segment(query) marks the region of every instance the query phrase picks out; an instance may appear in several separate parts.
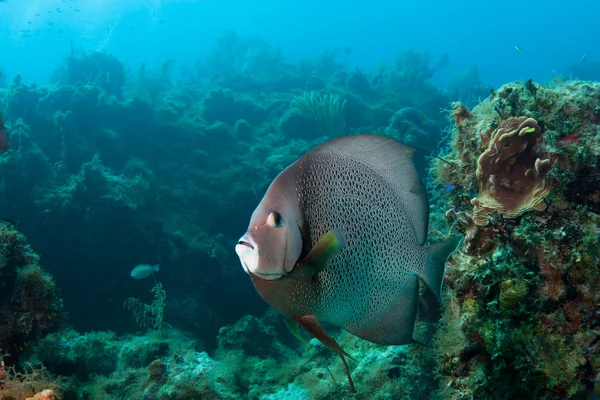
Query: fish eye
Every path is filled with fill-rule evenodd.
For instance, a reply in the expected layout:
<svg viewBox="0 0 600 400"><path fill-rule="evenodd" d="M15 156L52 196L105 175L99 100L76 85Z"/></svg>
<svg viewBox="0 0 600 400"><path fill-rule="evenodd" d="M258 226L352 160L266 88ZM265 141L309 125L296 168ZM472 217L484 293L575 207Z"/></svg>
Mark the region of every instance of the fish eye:
<svg viewBox="0 0 600 400"><path fill-rule="evenodd" d="M267 219L267 224L272 227L276 228L281 226L282 220L282 216L277 212L274 212L270 213Z"/></svg>

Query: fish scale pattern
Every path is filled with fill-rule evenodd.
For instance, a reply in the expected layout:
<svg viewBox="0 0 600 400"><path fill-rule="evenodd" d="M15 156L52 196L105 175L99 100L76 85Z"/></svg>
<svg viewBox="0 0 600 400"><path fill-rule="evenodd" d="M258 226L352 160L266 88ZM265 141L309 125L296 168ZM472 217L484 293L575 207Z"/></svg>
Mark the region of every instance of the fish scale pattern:
<svg viewBox="0 0 600 400"><path fill-rule="evenodd" d="M427 252L419 245L417 236L408 216L408 211L397 192L388 181L377 171L347 155L309 154L297 163L295 188L300 207L309 226L313 247L327 231L335 229L345 243L344 247L318 276L318 296L316 316L320 319L350 330L366 329L381 320L382 316L397 303L403 294L403 286L412 273L422 270Z"/></svg>

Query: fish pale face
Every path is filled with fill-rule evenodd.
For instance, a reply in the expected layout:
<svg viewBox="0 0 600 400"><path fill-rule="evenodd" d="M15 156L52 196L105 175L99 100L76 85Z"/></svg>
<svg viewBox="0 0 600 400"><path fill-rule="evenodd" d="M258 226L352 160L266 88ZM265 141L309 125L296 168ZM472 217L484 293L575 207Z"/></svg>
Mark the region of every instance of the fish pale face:
<svg viewBox="0 0 600 400"><path fill-rule="evenodd" d="M239 258L244 269L248 274L252 273L258 269L258 246L254 240L247 234L245 234L239 239L238 243L235 247L235 250Z"/></svg>
<svg viewBox="0 0 600 400"><path fill-rule="evenodd" d="M300 256L303 245L302 236L299 226L295 220L271 209L265 210L260 205L253 214L248 232L240 238L235 248L244 269L248 273L266 280L275 280L287 275L292 271Z"/></svg>

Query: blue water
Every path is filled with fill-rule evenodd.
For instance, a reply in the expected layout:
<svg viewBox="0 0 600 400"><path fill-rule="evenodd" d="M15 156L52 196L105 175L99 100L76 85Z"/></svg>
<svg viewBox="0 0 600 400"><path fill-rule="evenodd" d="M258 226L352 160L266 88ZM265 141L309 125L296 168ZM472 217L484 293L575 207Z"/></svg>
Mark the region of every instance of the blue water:
<svg viewBox="0 0 600 400"><path fill-rule="evenodd" d="M428 51L433 61L443 54L450 55L450 66L433 78L441 87L455 74L463 72L471 65L477 65L482 81L495 87L511 80L532 78L543 82L579 63L584 52L588 52L587 64L600 60L600 26L597 22L600 14L600 3L590 0L570 4L539 0L490 2L478 1L417 1L413 2L380 0L360 1L309 0L301 2L256 0L154 1L135 0L78 1L10 1L0 5L0 60L9 77L20 72L27 82L44 83L61 59L69 55L71 40L76 49L103 50L113 54L133 70L146 60L151 66L173 58L180 64L192 64L211 49L215 39L227 29L234 29L238 35L260 37L272 45L281 47L286 60L294 60L314 55L328 48L352 50L339 52L340 59L349 66L369 70L375 67L383 60L392 60L398 52L407 50ZM518 45L525 54L515 50Z"/></svg>
<svg viewBox="0 0 600 400"><path fill-rule="evenodd" d="M305 351L258 293L234 250L269 184L288 165L325 138L348 133L382 133L421 149L415 164L429 185L431 243L456 230L466 228L465 256L453 266L445 281L456 281L447 303L452 326L435 345L442 348L472 315L463 344L425 361L417 347L371 350L359 342L343 343L366 360L355 375L361 390L424 398L422 393L462 380L478 387L481 370L490 376L480 398L519 398L519 393L559 396L570 390L588 391L599 374L582 359L598 360L597 321L596 305L584 291L600 292L581 283L583 275L598 284L600 276L587 265L599 259L597 225L599 212L597 158L599 121L598 83L568 82L546 91L540 87L558 77L600 81L600 2L589 0L569 3L535 0L477 1L203 0L0 0L0 362L6 349L23 364L34 346L43 350L51 374L74 377L102 394L85 399L141 398L116 365L140 374L159 356L173 372L187 367L187 376L177 378L183 393L214 360L222 356L233 374L251 376L222 389L244 394L261 390L274 396L261 399L296 398L279 393L319 389L310 376L322 354ZM506 171L538 171L537 155L555 161L553 179L560 180L546 210L504 220L495 215L496 230L473 225L471 201L481 187L475 164L491 139L488 127L522 115L534 117L544 133L538 155L528 146L525 161L516 168L517 156L506 157ZM41 283L58 291L41 290L30 276L27 285L12 284L22 275L3 272L8 265L3 240L29 257L10 256L10 267L19 272L36 263L55 277ZM475 111L473 123L459 124L469 114L455 107L457 142L444 141L454 128L448 110L454 100L472 108L485 97L493 98ZM160 264L160 270L145 279L131 279L130 272L137 264ZM451 167L430 169L429 154L447 157ZM317 115L327 105L325 119L300 109L317 95ZM426 303L419 303L419 317L437 319ZM535 83L513 84L491 96L489 89L532 78ZM232 31L238 39L231 48L218 43ZM296 361L274 344L301 350ZM263 380L264 368L289 373ZM113 378L101 392L95 374ZM18 228L33 251L12 237ZM332 386L325 369L319 380L321 387ZM521 382L501 397L497 388ZM431 337L432 327L423 323L421 337ZM163 346L164 327L170 327L168 347ZM40 301L39 293L56 296L55 301ZM451 307L464 301L463 316ZM327 398L338 398L335 381ZM66 325L90 337L81 340ZM36 340L58 330L61 336ZM5 378L0 367L0 399ZM148 349L146 359L131 356ZM336 63L322 54L333 50ZM516 290L527 280L527 294ZM337 377L347 379L338 362ZM281 49L282 60L274 55L273 48ZM556 356L546 348L557 345Z"/></svg>

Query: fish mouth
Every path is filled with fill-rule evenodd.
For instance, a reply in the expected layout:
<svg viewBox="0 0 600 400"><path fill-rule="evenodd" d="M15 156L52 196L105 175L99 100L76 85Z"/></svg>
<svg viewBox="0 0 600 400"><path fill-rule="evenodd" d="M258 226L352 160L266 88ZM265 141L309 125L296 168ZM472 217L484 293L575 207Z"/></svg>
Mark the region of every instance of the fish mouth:
<svg viewBox="0 0 600 400"><path fill-rule="evenodd" d="M242 239L241 238L238 242L238 245L245 246L251 249L252 250L254 250L254 246L251 243L244 240L242 240L243 238Z"/></svg>
<svg viewBox="0 0 600 400"><path fill-rule="evenodd" d="M277 280L285 276L287 276L286 275L279 273L261 273L257 271L253 271L255 272L249 272L250 275L253 275L264 280L272 281L273 280Z"/></svg>
<svg viewBox="0 0 600 400"><path fill-rule="evenodd" d="M244 270L248 273L250 273L258 268L258 247L252 238L247 234L239 239L235 247L235 250L240 260Z"/></svg>
<svg viewBox="0 0 600 400"><path fill-rule="evenodd" d="M259 246L249 234L244 234L238 241L235 247L235 250L241 262L241 264L246 273L264 280L277 280L287 275L287 273L273 272L268 272L262 271L259 262Z"/></svg>

